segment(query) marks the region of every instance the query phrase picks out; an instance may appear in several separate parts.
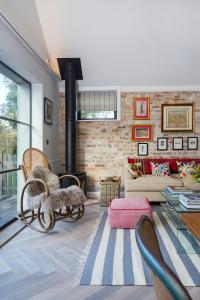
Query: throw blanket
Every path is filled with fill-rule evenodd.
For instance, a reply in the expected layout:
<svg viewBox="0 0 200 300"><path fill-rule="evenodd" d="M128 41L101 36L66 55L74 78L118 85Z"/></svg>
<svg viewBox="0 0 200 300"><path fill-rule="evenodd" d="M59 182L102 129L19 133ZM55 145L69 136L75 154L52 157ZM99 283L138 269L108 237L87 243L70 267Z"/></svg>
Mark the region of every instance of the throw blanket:
<svg viewBox="0 0 200 300"><path fill-rule="evenodd" d="M43 184L39 182L34 182L29 185L27 189L27 204L30 209L38 208L41 204L43 211L47 212L51 212L53 210L68 206L78 206L82 204L87 200L82 190L77 185L73 185L66 188L60 188L59 178L54 174L47 168L38 164L30 173L28 181L35 179L40 179L45 182L49 189L49 196L47 199L44 192L45 190Z"/></svg>

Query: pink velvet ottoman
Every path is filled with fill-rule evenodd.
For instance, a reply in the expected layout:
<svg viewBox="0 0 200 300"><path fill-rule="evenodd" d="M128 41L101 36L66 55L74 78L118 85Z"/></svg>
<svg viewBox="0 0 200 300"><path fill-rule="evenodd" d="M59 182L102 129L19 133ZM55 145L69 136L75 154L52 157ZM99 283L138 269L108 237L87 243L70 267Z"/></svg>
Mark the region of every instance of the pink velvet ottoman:
<svg viewBox="0 0 200 300"><path fill-rule="evenodd" d="M152 210L147 197L131 197L129 198L117 198L112 200L108 209L108 219L111 227L114 228L135 228L137 222L142 215L147 215L152 221Z"/></svg>

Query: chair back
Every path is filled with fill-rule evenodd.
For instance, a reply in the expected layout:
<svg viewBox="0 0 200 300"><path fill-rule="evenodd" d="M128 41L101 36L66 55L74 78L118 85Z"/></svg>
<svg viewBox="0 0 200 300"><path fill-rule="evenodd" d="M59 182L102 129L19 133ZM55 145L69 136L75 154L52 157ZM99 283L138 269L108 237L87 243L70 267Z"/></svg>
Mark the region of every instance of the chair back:
<svg viewBox="0 0 200 300"><path fill-rule="evenodd" d="M46 156L43 152L38 149L34 148L29 148L24 151L22 161L22 168L24 175L26 181L28 177L31 170L37 165L42 165L50 169L50 168L47 157Z"/></svg>
<svg viewBox="0 0 200 300"><path fill-rule="evenodd" d="M178 278L174 273L167 265L164 260L162 256L157 238L152 221L146 216L142 216L139 221L136 227L136 239L138 247L144 259L152 271L152 278L157 298L161 300L192 300L186 289L182 284Z"/></svg>

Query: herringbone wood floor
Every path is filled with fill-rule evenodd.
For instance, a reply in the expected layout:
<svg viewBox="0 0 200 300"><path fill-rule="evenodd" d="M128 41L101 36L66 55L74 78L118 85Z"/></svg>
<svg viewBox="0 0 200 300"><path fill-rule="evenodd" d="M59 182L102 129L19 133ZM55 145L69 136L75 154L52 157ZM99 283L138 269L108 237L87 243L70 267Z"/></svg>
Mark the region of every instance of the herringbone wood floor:
<svg viewBox="0 0 200 300"><path fill-rule="evenodd" d="M96 219L99 218L100 210L98 205L91 205L86 208L86 213L82 220L76 223L57 222L56 226L53 232L49 234L40 234L27 228L0 250L0 299L21 299L19 300L28 299L36 300L53 299L75 300L84 299L90 300L113 299L118 299L122 300L129 299L149 299L147 300L155 299L154 291L152 287L138 287L134 286L128 287L116 287L112 286L108 287L83 286L73 287L74 277L79 264L79 260L83 250L93 229ZM200 288L190 288L189 291L194 299L200 299Z"/></svg>

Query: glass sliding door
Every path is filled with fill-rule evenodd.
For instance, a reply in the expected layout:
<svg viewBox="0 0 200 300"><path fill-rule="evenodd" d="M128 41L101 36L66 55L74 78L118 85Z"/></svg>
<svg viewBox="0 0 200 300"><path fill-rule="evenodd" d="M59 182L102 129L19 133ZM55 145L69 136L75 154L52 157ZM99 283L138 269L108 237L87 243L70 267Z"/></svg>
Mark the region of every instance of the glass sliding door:
<svg viewBox="0 0 200 300"><path fill-rule="evenodd" d="M19 196L22 184L23 184L22 173L19 167L21 163L23 153L25 149L31 146L31 85L24 79L2 63L0 61L0 229L13 220L17 215L17 209Z"/></svg>

